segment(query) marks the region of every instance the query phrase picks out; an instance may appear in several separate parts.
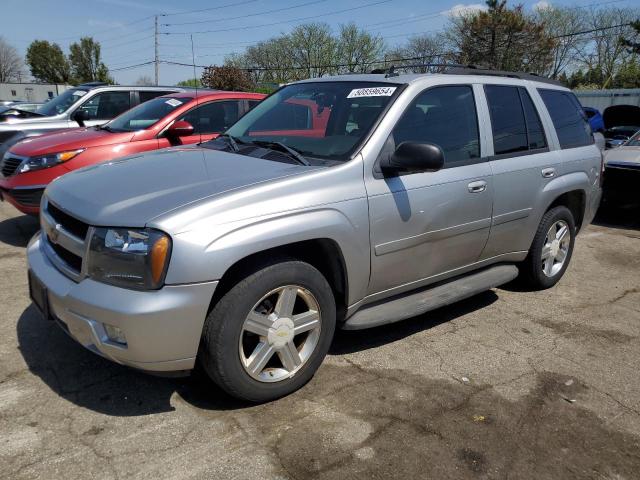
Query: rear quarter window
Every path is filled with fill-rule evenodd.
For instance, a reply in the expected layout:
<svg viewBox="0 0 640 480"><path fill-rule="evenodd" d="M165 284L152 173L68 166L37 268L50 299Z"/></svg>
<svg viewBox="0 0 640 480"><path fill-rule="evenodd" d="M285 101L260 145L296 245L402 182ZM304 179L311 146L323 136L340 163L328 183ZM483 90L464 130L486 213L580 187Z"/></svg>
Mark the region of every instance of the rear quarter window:
<svg viewBox="0 0 640 480"><path fill-rule="evenodd" d="M565 149L579 147L591 144L594 142L590 127L585 112L577 99L573 93L565 91L542 89L537 89L548 111L558 136L561 148Z"/></svg>

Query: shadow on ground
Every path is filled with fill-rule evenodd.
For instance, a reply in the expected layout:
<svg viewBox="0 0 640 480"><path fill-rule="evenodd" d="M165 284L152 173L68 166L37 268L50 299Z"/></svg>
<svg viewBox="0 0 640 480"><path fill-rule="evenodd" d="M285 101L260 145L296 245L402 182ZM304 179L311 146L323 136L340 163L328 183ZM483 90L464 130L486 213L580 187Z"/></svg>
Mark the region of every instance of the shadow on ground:
<svg viewBox="0 0 640 480"><path fill-rule="evenodd" d="M78 405L104 414L116 416L137 416L169 411L173 409L170 402L171 397L175 391L186 401L199 408L209 410L241 409L248 405L232 399L214 385L199 369L190 377L176 379L152 376L111 362L85 349L69 337L54 322L45 320L32 304L23 313L17 322L17 333L20 350L30 371L42 379L51 389L64 398ZM419 317L395 324L357 332L338 331L329 354L340 355L372 348L397 341L421 331L429 329L475 310L486 307L498 298L494 292L486 292L477 296Z"/></svg>
<svg viewBox="0 0 640 480"><path fill-rule="evenodd" d="M640 203L626 204L617 204L609 202L604 202L600 207L593 222L596 225L611 228L633 230L640 230Z"/></svg>
<svg viewBox="0 0 640 480"><path fill-rule="evenodd" d="M31 238L39 229L39 223L37 218L29 215L22 215L1 221L0 222L0 242L13 246L20 247L26 247Z"/></svg>

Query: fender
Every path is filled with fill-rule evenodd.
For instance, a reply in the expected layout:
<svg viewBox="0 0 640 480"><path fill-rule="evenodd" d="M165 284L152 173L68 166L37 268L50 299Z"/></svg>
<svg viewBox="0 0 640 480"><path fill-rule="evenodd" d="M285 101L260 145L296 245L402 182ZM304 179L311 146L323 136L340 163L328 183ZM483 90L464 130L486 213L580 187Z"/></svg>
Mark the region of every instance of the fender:
<svg viewBox="0 0 640 480"><path fill-rule="evenodd" d="M370 274L370 254L368 216L366 199L358 198L298 212L287 212L269 217L219 225L206 231L194 230L175 235L173 252L166 282L170 284L201 282L219 280L230 267L247 256L270 249L306 240L323 239L333 240L340 248L344 261L349 288L348 301L350 305L365 296ZM193 264L194 257L198 259L197 264Z"/></svg>

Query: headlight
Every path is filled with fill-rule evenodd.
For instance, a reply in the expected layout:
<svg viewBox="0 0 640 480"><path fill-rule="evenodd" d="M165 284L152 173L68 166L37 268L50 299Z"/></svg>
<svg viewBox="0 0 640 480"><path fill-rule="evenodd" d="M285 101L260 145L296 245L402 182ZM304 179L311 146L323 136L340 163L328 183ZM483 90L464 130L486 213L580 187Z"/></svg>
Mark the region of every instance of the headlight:
<svg viewBox="0 0 640 480"><path fill-rule="evenodd" d="M88 259L88 276L94 280L126 288L141 289L159 289L163 286L171 251L171 241L169 236L157 230L149 229L103 228L96 228L90 242L90 249Z"/></svg>
<svg viewBox="0 0 640 480"><path fill-rule="evenodd" d="M35 157L28 157L21 165L17 173L24 173L30 171L38 170L51 167L70 160L85 150L86 149L79 149L75 150L67 151Z"/></svg>

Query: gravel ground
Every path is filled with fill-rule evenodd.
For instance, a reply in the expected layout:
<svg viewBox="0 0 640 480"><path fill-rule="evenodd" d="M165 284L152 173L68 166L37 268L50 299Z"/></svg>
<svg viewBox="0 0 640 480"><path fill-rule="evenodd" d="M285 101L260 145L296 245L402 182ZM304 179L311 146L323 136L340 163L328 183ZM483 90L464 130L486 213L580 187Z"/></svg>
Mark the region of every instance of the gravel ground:
<svg viewBox="0 0 640 480"><path fill-rule="evenodd" d="M571 266L558 286L545 292L526 292L514 287L492 290L456 305L401 323L367 331L338 333L328 358L313 380L300 391L279 401L255 407L231 400L198 375L189 379L167 379L145 375L103 360L74 343L56 325L42 319L28 299L25 260L25 244L38 227L35 219L19 215L9 205L0 204L0 462L0 478L200 479L209 478L239 479L380 478L557 478L638 479L640 459L640 213L631 211L603 216L579 236Z"/></svg>

